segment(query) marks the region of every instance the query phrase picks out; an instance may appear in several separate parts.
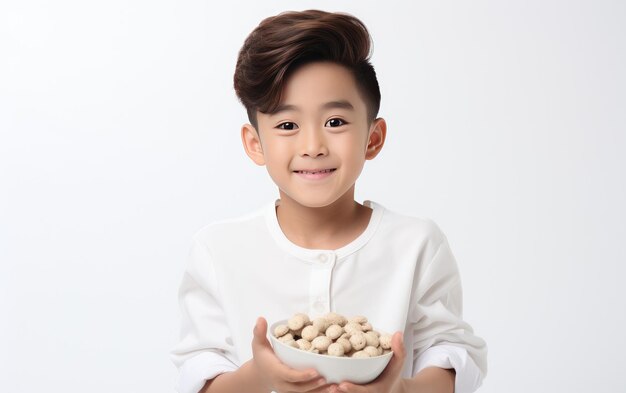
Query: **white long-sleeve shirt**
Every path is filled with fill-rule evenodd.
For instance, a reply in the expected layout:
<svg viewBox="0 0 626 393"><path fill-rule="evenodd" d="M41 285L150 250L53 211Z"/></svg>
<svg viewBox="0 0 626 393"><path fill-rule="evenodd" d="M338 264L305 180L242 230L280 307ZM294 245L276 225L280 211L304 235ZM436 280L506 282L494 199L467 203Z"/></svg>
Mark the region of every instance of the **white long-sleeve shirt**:
<svg viewBox="0 0 626 393"><path fill-rule="evenodd" d="M257 317L262 316L271 324L301 311L313 317L332 311L348 316L365 315L377 330L391 333L402 330L407 353L401 377L408 379L427 366L454 368L456 372L455 393L472 393L480 386L487 372L487 345L462 318L462 288L458 267L446 237L431 219L406 216L389 210L378 203L366 200L363 204L373 209L370 221L364 232L347 245L335 250L307 249L293 243L284 235L277 220L276 208L281 199L277 199L246 216L214 222L200 229L194 236L179 292L181 315L180 340L170 352L170 357L179 370L177 392L182 393L197 393L206 381L224 372L234 371L252 357L251 341Z"/></svg>

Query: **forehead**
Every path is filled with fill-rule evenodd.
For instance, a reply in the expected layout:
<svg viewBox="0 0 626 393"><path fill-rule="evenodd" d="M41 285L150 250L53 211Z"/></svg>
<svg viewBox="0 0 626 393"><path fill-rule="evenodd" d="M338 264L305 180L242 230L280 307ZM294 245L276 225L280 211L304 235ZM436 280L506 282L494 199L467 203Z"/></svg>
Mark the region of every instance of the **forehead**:
<svg viewBox="0 0 626 393"><path fill-rule="evenodd" d="M365 110L365 104L361 98L353 75L349 69L341 65L330 62L313 62L301 66L294 71L287 80L283 88L283 94L281 102L281 107L289 105L307 109L327 109L322 106L330 102L347 102L357 111ZM343 109L351 109L346 104Z"/></svg>

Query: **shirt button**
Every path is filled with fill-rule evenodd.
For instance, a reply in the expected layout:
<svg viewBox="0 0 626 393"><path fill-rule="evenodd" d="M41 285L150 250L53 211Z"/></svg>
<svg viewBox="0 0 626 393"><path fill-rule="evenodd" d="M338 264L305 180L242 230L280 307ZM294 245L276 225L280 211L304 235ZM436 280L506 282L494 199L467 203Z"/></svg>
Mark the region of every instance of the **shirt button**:
<svg viewBox="0 0 626 393"><path fill-rule="evenodd" d="M324 263L326 262L328 258L327 255L324 254L320 254L322 255L318 255L320 256L318 257L321 262Z"/></svg>

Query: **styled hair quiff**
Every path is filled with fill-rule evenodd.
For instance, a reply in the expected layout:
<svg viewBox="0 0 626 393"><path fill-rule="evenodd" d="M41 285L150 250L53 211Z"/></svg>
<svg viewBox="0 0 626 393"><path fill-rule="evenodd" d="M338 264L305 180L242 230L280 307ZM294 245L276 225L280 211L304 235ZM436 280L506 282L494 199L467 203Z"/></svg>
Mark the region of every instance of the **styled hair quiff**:
<svg viewBox="0 0 626 393"><path fill-rule="evenodd" d="M372 41L367 28L359 19L347 13L337 12L329 12L311 9L303 11L286 11L264 19L248 36L239 52L234 75L234 88L240 102L245 106L250 123L258 130L256 111L272 114L281 102L285 83L290 75L300 66L315 61L330 61L344 66L350 70L353 75L360 94L366 105L368 125L377 117L381 96L374 68L370 62Z"/></svg>

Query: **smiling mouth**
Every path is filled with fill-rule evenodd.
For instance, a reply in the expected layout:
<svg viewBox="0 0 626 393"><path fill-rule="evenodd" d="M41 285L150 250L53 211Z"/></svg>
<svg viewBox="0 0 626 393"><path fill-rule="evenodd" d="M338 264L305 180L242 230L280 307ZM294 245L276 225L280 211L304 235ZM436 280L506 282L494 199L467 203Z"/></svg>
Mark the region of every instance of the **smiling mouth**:
<svg viewBox="0 0 626 393"><path fill-rule="evenodd" d="M313 174L328 173L332 172L336 170L336 168L330 168L332 169L328 169L316 171L308 171L306 170L294 171L295 173L308 174Z"/></svg>

